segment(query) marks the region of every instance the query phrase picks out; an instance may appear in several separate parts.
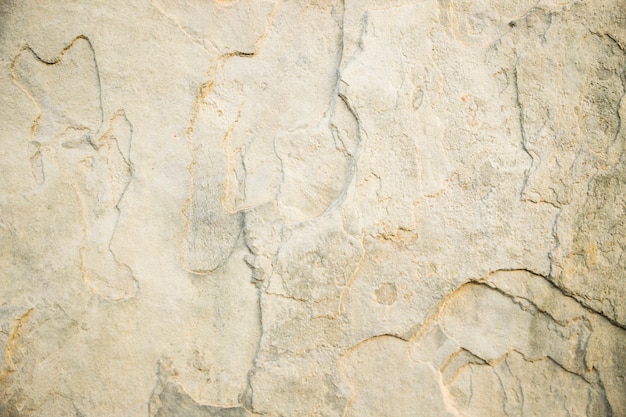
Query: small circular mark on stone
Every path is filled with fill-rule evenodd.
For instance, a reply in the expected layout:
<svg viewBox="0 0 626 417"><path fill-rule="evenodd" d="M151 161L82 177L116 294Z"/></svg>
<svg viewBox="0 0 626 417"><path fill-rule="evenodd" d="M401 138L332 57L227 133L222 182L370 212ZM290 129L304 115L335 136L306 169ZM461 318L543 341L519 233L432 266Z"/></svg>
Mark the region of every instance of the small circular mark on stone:
<svg viewBox="0 0 626 417"><path fill-rule="evenodd" d="M396 287L394 283L384 283L375 291L376 301L381 304L388 305L393 304L398 299L397 291Z"/></svg>

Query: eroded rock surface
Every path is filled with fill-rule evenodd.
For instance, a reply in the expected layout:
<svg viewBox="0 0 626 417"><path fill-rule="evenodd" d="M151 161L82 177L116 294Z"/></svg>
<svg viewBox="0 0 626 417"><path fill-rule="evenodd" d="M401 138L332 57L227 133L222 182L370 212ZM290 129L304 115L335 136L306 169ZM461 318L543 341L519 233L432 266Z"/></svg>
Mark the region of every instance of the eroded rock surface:
<svg viewBox="0 0 626 417"><path fill-rule="evenodd" d="M0 135L0 417L77 416L190 417L229 416L626 416L626 24L626 4L621 0L558 1L336 0L313 1L182 0L59 2L0 2Z"/></svg>

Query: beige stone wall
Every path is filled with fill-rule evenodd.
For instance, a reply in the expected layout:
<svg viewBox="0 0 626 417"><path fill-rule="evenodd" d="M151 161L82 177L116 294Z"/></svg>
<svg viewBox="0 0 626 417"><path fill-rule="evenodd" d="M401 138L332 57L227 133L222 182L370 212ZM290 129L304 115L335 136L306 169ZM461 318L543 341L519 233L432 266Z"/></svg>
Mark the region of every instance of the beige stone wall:
<svg viewBox="0 0 626 417"><path fill-rule="evenodd" d="M0 417L425 416L626 416L626 2L622 0L319 0L315 1L189 0L0 0Z"/></svg>

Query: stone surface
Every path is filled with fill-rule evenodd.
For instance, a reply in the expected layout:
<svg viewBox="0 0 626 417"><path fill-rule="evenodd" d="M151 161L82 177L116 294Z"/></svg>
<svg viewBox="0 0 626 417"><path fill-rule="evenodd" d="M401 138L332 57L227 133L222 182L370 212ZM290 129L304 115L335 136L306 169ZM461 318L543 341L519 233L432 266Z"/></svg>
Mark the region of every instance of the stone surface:
<svg viewBox="0 0 626 417"><path fill-rule="evenodd" d="M0 1L0 389L0 417L414 416L626 416L626 10L624 0L372 0L264 1L232 0Z"/></svg>

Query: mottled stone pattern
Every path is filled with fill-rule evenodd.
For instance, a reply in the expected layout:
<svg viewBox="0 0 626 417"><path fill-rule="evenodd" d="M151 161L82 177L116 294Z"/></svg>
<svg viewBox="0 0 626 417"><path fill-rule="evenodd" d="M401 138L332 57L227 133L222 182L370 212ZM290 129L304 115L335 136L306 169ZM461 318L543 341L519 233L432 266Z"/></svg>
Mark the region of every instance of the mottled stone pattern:
<svg viewBox="0 0 626 417"><path fill-rule="evenodd" d="M0 417L317 417L626 416L626 0L93 0L0 0Z"/></svg>

